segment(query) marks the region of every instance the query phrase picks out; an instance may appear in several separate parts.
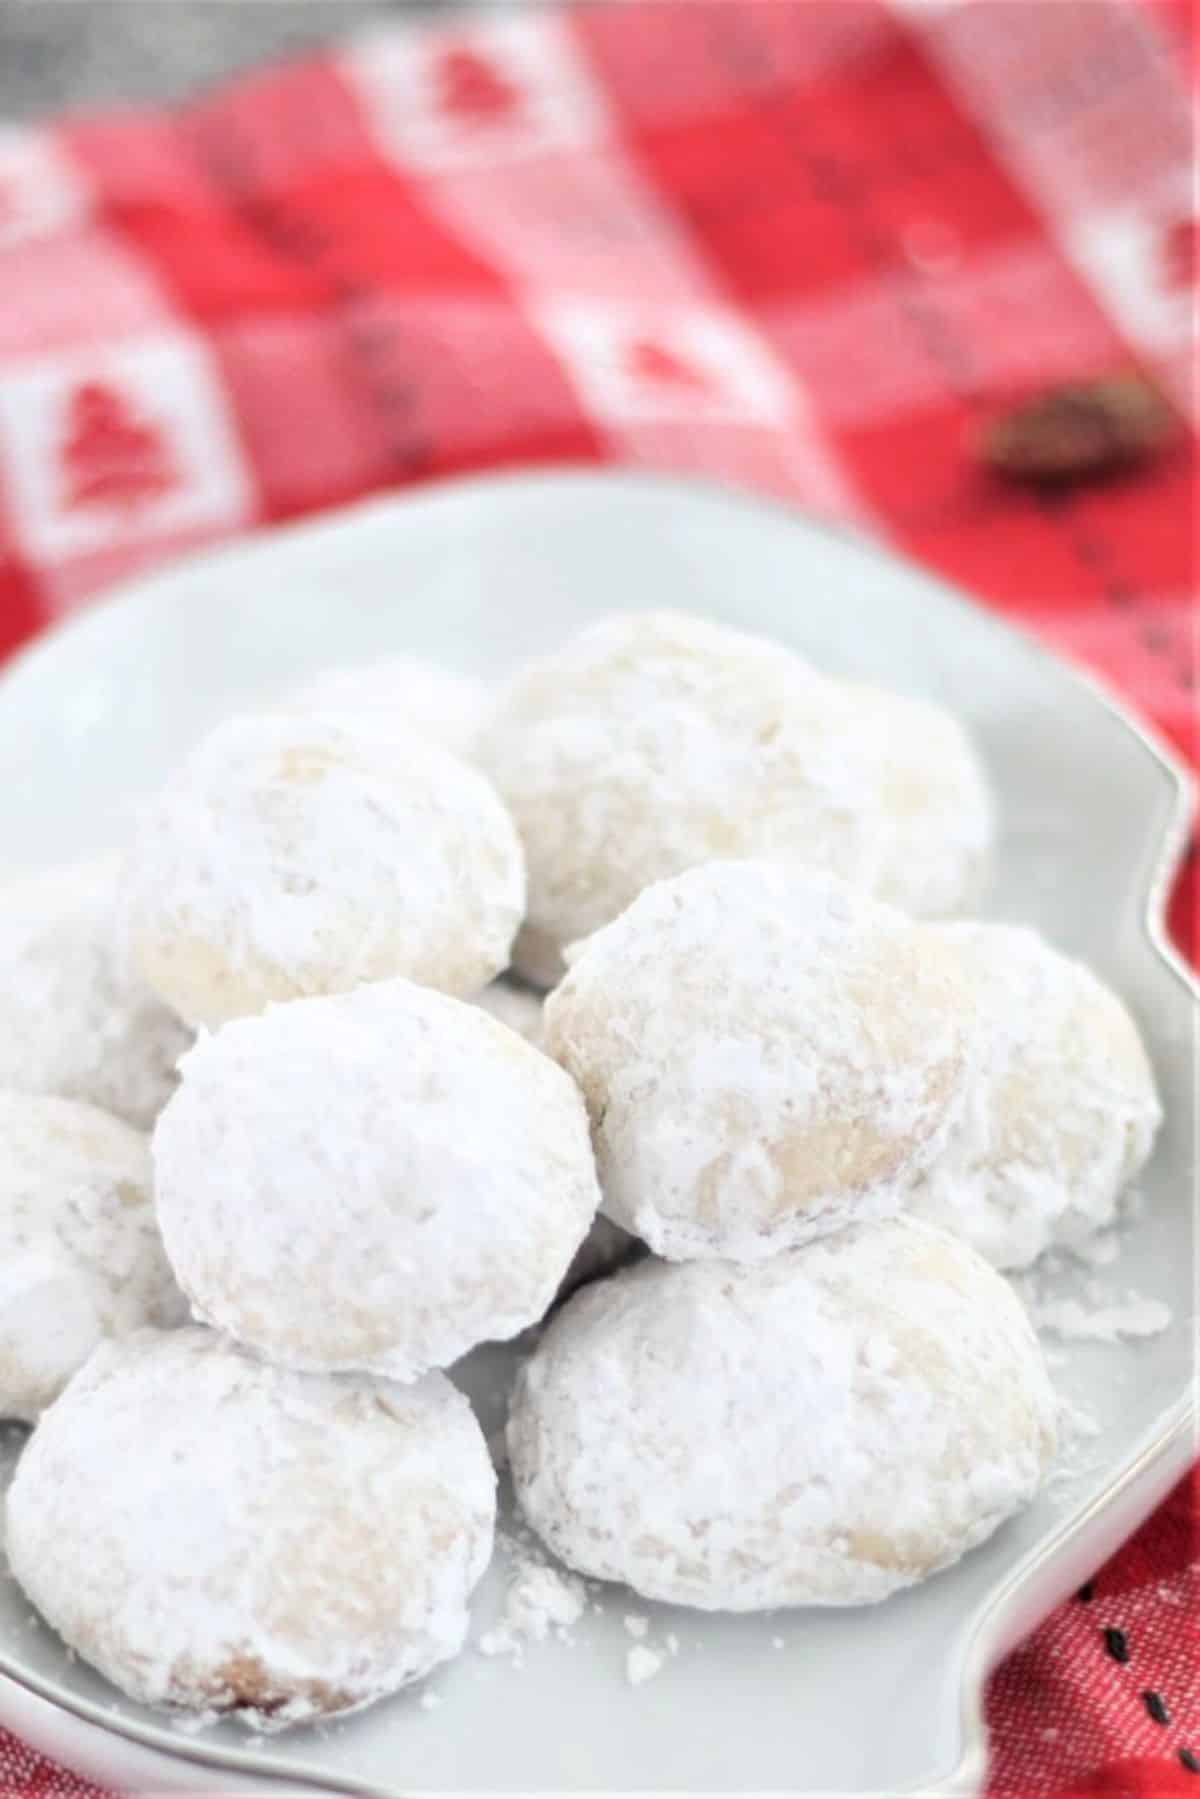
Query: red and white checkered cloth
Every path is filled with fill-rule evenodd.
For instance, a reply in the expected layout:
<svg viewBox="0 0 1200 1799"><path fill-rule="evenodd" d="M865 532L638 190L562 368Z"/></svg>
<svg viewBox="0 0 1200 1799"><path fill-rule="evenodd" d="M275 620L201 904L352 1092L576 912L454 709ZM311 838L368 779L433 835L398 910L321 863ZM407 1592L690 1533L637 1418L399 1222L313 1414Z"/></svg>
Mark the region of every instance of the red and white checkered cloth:
<svg viewBox="0 0 1200 1799"><path fill-rule="evenodd" d="M0 130L0 648L9 647L135 569L283 518L443 474L528 462L625 463L697 472L768 490L886 538L1107 675L1188 752L1193 719L1191 470L1195 417L1189 330L1196 276L1185 4L1099 0L726 0L631 4L468 17L428 33L385 27L333 53L248 79L182 111L73 118L44 129ZM1193 1479L1080 1599L1063 1608L997 1673L990 1692L994 1794L1200 1794L1196 1558L1197 1490ZM1140 473L1050 496L1003 485L970 454L979 423L1030 391L1133 366L1153 374L1186 421L1175 448ZM80 1785L0 1737L4 1792L66 1796ZM1126 1631L1130 1661L1105 1655L1105 1626Z"/></svg>

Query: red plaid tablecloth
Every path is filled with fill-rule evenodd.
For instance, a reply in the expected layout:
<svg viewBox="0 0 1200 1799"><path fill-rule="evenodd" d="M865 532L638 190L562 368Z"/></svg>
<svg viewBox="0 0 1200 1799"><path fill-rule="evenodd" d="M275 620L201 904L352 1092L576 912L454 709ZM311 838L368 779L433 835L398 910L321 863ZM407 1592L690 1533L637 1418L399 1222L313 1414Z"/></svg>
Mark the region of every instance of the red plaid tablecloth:
<svg viewBox="0 0 1200 1799"><path fill-rule="evenodd" d="M181 111L72 118L43 129L0 129L0 647L8 648L133 570L271 522L417 480L523 462L629 463L702 473L770 491L886 538L1107 676L1189 754L1194 713L1191 492L1195 404L1189 331L1197 271L1184 4L1119 5L1110 0L741 0L635 3L518 16L489 10L424 33L385 27L330 54L251 78ZM1061 1609L996 1674L989 1693L994 1794L1200 1795L1195 1478L1191 1479L1081 1597ZM1055 493L1005 486L971 452L981 422L1047 385L1133 368L1149 371L1181 412L1179 440L1140 472ZM82 1786L0 1736L0 1779L9 1794L69 1795ZM1126 1632L1128 1662L1105 1652L1111 1627Z"/></svg>

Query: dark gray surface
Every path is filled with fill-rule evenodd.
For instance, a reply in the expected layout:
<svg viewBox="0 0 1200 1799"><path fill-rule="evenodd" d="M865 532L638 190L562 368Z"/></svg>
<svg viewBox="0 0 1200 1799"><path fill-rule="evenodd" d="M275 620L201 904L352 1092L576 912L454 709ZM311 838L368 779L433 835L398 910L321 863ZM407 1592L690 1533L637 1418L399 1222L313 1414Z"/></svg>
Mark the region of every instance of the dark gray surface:
<svg viewBox="0 0 1200 1799"><path fill-rule="evenodd" d="M298 52L378 18L426 17L432 12L449 10L454 0L0 0L0 120L26 119L67 107L176 99L240 69Z"/></svg>

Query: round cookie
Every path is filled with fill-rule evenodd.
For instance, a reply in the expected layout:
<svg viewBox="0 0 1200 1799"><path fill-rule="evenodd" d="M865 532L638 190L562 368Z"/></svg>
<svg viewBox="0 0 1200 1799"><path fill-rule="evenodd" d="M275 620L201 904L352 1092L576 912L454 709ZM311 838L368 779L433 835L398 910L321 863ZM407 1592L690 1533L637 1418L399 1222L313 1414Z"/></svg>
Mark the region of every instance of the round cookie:
<svg viewBox="0 0 1200 1799"><path fill-rule="evenodd" d="M666 1257L758 1260L858 1218L894 1211L938 1152L965 1089L974 1019L971 999L952 949L890 908L853 891L835 877L781 864L748 861L709 864L647 889L621 917L580 947L569 973L545 1005L545 1048L578 1082L587 1101L607 1215Z"/></svg>
<svg viewBox="0 0 1200 1799"><path fill-rule="evenodd" d="M373 715L279 715L231 719L212 732L192 753L144 815L127 870L126 897L131 948L145 977L181 1016L208 1027L259 1010L272 1001L345 990L398 974L453 993L472 994L505 967L524 904L524 866L512 822L487 780L448 752Z"/></svg>
<svg viewBox="0 0 1200 1799"><path fill-rule="evenodd" d="M509 805L525 846L529 880L527 919L513 956L521 974L548 987L560 977L564 949L616 917L646 886L712 859L763 856L828 868L864 890L923 911L951 911L975 893L991 838L990 801L980 766L960 726L933 706L825 679L785 648L684 615L649 613L612 617L584 631L563 649L532 664L508 684L481 735L477 755Z"/></svg>
<svg viewBox="0 0 1200 1799"><path fill-rule="evenodd" d="M460 755L469 755L486 709L486 689L480 681L429 662L403 656L392 656L365 663L326 668L287 695L277 709L302 713L379 713L394 719L396 723Z"/></svg>
<svg viewBox="0 0 1200 1799"><path fill-rule="evenodd" d="M57 1095L90 1103L146 1130L175 1087L175 1065L192 1035L133 969L118 932L116 899L120 864L115 856L45 871L9 884L0 893L0 1089Z"/></svg>
<svg viewBox="0 0 1200 1799"><path fill-rule="evenodd" d="M956 952L976 993L980 1021L976 1064L967 1102L942 1154L913 1194L913 1211L961 1235L999 1268L1025 1268L1049 1247L1077 1245L1112 1221L1121 1191L1148 1160L1162 1115L1152 1072L1136 1026L1119 998L1085 966L1060 954L1031 929L986 923L960 923L928 927L930 935Z"/></svg>
<svg viewBox="0 0 1200 1799"><path fill-rule="evenodd" d="M169 1258L197 1316L285 1366L321 1370L360 1369L407 1381L452 1362L480 1341L510 1338L543 1316L596 1211L599 1196L582 1099L562 1069L482 1010L402 980L332 997L293 1002L227 1026L184 1057L180 1089L159 1119L153 1146L160 1223Z"/></svg>
<svg viewBox="0 0 1200 1799"><path fill-rule="evenodd" d="M1054 1451L1056 1402L1034 1334L1012 1289L965 1244L920 1223L899 1219L858 1226L750 1268L715 1262L673 1266L652 1259L577 1294L550 1323L517 1380L506 1437L516 1492L525 1517L555 1554L584 1574L626 1583L648 1598L708 1609L744 1611L794 1605L846 1605L877 1601L953 1563L1033 1498Z"/></svg>
<svg viewBox="0 0 1200 1799"><path fill-rule="evenodd" d="M0 1417L32 1421L53 1401L103 1338L122 1335L146 1325L179 1323L187 1312L164 1256L154 1213L147 1139L123 1122L91 1106L62 1098L0 1092Z"/></svg>
<svg viewBox="0 0 1200 1799"><path fill-rule="evenodd" d="M521 974L548 987L560 977L564 948L614 919L646 886L716 857L795 856L854 878L873 851L877 761L869 745L845 730L846 705L839 689L780 646L679 614L661 612L612 617L586 630L563 649L530 665L510 683L481 734L477 755L509 806L525 847L529 884L527 918L513 957Z"/></svg>
<svg viewBox="0 0 1200 1799"><path fill-rule="evenodd" d="M163 1335L149 1330L99 1350L43 1419L20 1461L7 1501L7 1545L12 1571L34 1605L73 1650L136 1701L201 1714L232 1713L260 1731L352 1710L399 1689L459 1651L468 1626L467 1602L491 1555L495 1509L494 1476L481 1432L465 1399L439 1374L407 1389L370 1379L301 1375L268 1366L198 1327Z"/></svg>

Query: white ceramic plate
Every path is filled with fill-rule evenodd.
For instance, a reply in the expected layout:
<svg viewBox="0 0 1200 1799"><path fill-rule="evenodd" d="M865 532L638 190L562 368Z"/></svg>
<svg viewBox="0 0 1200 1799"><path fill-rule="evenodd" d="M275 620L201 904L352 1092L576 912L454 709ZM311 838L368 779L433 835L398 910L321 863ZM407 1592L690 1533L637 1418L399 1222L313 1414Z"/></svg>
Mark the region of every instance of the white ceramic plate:
<svg viewBox="0 0 1200 1799"><path fill-rule="evenodd" d="M1094 963L1127 997L1148 1036L1170 1120L1146 1183L1147 1210L1120 1277L1172 1307L1171 1329L1135 1348L1075 1347L1061 1379L1102 1423L1083 1473L1054 1483L1037 1505L955 1569L875 1609L720 1618L634 1603L618 1589L578 1628L576 1645L533 1645L521 1670L470 1650L430 1682L441 1703L425 1711L411 1692L340 1725L257 1742L231 1724L192 1737L114 1696L35 1621L9 1580L0 1594L0 1715L60 1758L129 1789L248 1792L267 1779L347 1793L887 1793L975 1789L983 1775L981 1692L986 1669L1145 1515L1186 1463L1192 1256L1189 1166L1193 995L1161 936L1162 895L1179 853L1187 808L1186 782L1167 756L1094 686L924 574L765 504L684 484L628 476L560 473L454 484L259 539L142 582L36 646L0 682L0 855L12 866L70 857L120 838L130 807L211 720L325 664L399 649L492 675L608 610L674 605L767 634L841 673L871 678L950 703L970 720L993 769L1003 811L1003 845L992 911L1034 923ZM653 1641L674 1631L681 1645L654 1679L634 1689L625 1682L626 1611L649 1614ZM495 1410L506 1352L475 1366L475 1391ZM504 1574L498 1565L479 1598L477 1632L495 1611Z"/></svg>

